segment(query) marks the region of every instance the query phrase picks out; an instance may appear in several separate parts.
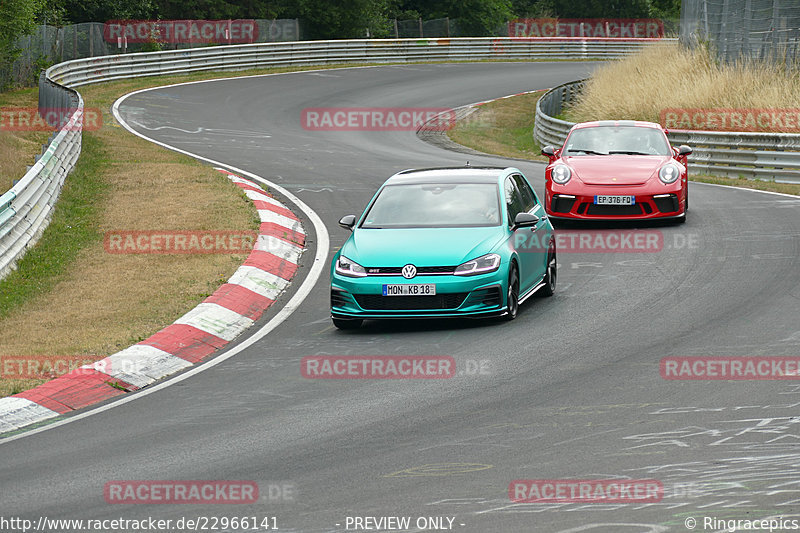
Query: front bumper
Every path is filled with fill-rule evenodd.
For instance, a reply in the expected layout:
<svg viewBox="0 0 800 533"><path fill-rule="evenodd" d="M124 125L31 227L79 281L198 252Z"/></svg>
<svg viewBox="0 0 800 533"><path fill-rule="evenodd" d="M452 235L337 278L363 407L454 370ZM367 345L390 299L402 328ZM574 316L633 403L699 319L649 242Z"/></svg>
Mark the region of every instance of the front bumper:
<svg viewBox="0 0 800 533"><path fill-rule="evenodd" d="M556 191L548 190L546 196L546 212L551 218L558 219L593 220L641 220L663 218L673 218L681 216L685 213L685 193L679 182L677 187L669 188L656 192L650 190L638 192L636 187L625 188L593 187L585 187L579 192ZM628 206L604 205L594 204L595 195L631 195L635 197L635 204Z"/></svg>
<svg viewBox="0 0 800 533"><path fill-rule="evenodd" d="M472 317L499 316L506 312L506 294L507 274L502 264L499 270L492 273L474 276L441 275L437 276L418 276L410 280L397 276L369 276L361 278L349 278L333 273L331 279L331 315L336 318L381 319L393 318L460 317ZM383 284L436 284L436 296L382 296Z"/></svg>

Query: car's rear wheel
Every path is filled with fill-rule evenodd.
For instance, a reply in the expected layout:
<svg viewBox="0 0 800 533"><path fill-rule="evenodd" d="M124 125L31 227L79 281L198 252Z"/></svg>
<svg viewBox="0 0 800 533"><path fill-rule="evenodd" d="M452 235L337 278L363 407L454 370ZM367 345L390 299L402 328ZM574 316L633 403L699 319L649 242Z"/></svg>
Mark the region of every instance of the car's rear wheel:
<svg viewBox="0 0 800 533"><path fill-rule="evenodd" d="M557 260L555 248L551 246L551 248L548 252L546 271L544 281L544 285L541 290L541 295L548 297L553 295L556 289L557 275Z"/></svg>
<svg viewBox="0 0 800 533"><path fill-rule="evenodd" d="M516 318L519 308L519 275L516 263L512 262L509 271L507 294L507 312L505 316L505 319L510 321Z"/></svg>
<svg viewBox="0 0 800 533"><path fill-rule="evenodd" d="M363 322L363 319L344 319L340 318L332 317L332 320L335 327L342 330L352 330L360 328Z"/></svg>

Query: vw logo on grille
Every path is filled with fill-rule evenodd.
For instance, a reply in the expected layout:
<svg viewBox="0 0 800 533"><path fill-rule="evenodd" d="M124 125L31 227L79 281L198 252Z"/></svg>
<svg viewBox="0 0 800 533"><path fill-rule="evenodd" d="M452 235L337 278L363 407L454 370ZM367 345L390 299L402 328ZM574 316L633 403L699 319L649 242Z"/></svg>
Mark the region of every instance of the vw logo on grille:
<svg viewBox="0 0 800 533"><path fill-rule="evenodd" d="M410 279L415 277L417 273L417 271L416 267L412 264L406 264L402 269L402 274L405 279Z"/></svg>

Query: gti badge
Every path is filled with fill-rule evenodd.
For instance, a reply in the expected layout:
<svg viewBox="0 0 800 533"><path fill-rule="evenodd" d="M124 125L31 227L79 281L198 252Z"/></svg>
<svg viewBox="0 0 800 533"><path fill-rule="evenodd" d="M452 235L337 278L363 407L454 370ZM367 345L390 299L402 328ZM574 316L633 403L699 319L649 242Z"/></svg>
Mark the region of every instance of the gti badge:
<svg viewBox="0 0 800 533"><path fill-rule="evenodd" d="M417 271L416 267L412 264L406 264L402 269L402 274L405 279L410 279L415 277L417 273Z"/></svg>

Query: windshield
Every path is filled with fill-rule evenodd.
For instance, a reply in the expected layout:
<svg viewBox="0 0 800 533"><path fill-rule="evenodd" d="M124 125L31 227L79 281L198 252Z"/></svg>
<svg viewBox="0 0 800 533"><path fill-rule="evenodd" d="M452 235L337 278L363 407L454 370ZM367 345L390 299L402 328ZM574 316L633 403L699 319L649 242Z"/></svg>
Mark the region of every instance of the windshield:
<svg viewBox="0 0 800 533"><path fill-rule="evenodd" d="M623 154L636 155L671 155L671 149L662 131L654 128L630 126L597 126L599 127L580 128L573 131L567 140L562 156Z"/></svg>
<svg viewBox="0 0 800 533"><path fill-rule="evenodd" d="M478 227L499 225L501 220L497 185L482 183L444 183L440 184L414 184L390 185L385 187L371 206L361 226L363 228L412 228L435 227Z"/></svg>

